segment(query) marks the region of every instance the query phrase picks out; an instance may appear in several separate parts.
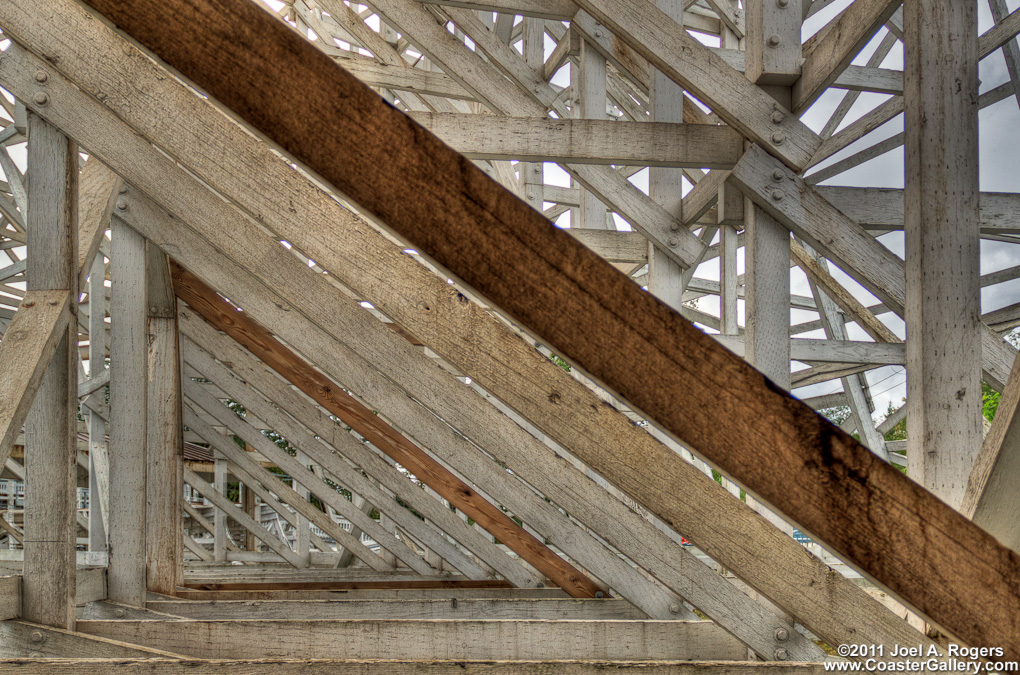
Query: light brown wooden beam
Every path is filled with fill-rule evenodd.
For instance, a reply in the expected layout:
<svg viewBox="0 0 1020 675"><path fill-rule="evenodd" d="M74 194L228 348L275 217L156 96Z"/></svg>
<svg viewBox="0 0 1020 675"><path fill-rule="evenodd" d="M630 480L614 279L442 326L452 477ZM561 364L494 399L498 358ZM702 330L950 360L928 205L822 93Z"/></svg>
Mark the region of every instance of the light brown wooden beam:
<svg viewBox="0 0 1020 675"><path fill-rule="evenodd" d="M804 530L845 556L949 632L968 643L1002 645L1008 658L1020 658L1020 560L968 521L768 381L631 282L395 110L261 10L241 0L226 3L89 0L117 24L341 190L354 201L589 372L773 506L797 520ZM642 484L620 485L668 522L674 522L668 467L647 467ZM774 451L748 462L748 453L762 446ZM771 425L733 423L764 417ZM400 163L392 162L394 148L400 148Z"/></svg>
<svg viewBox="0 0 1020 675"><path fill-rule="evenodd" d="M574 597L593 597L601 590L593 582L527 532L436 461L425 455L420 449L382 421L367 408L279 342L265 329L242 312L236 311L196 277L175 263L172 267L175 292L211 325L227 334L328 410L486 529L533 566Z"/></svg>

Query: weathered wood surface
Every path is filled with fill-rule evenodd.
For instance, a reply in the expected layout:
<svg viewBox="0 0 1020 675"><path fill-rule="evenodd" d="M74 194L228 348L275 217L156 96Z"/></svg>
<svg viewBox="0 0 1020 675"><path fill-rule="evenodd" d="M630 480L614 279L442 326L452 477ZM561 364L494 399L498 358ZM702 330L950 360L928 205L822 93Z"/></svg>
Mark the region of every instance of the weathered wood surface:
<svg viewBox="0 0 1020 675"><path fill-rule="evenodd" d="M228 591L211 591L180 588L175 593L176 597L185 600L234 600L253 601L276 600L328 600L347 599L370 600L393 600L476 599L569 598L561 589L554 587L517 589L507 585L503 587L477 588L450 587L442 588L387 588L258 590Z"/></svg>
<svg viewBox="0 0 1020 675"><path fill-rule="evenodd" d="M109 538L110 542L109 575L110 599L135 606L143 605L146 591L146 471L148 363L148 324L146 304L146 242L142 236L121 221L115 221L111 227L112 240L110 261L111 289L109 467Z"/></svg>
<svg viewBox="0 0 1020 675"><path fill-rule="evenodd" d="M620 480L645 499L653 499L657 491L646 484L642 466L669 467L669 476L661 481L658 494L671 496L674 522L682 523L687 535L711 555L834 644L867 636L870 641L891 644L913 641L917 633L840 576L830 574L825 566L790 539L781 537L692 465L671 462L673 453L630 422L472 303L461 302L458 292L374 234L373 230L313 187L217 113L137 55L117 61L137 88L142 81L159 93L150 97L106 96L107 104L116 104L119 114L152 131L180 121L184 110L212 131L193 136L194 125L181 123L174 135L160 139L182 157L204 161L199 174L245 203L259 204L259 214L274 215L274 229L318 261L333 260L328 269L353 288L365 288L364 295L417 334L430 335L430 345L514 406L600 471L622 471ZM134 134L110 127L99 106L79 97L73 110L61 110L61 124L85 136L102 120L106 132L89 136L93 153L101 144L107 160ZM98 23L81 18L61 33L66 37L89 35L74 47L81 54L105 45L102 59L64 58L65 67L104 63L127 49ZM19 63L27 58L15 44L0 61L4 77L30 94L32 77L43 62ZM622 466L604 452L608 438L648 459L645 465ZM173 101L159 126L132 115L147 101ZM154 152L141 161L121 154L118 165L137 179L144 168L155 167L161 156ZM168 174L162 170L149 179L146 189L166 200L185 196L184 190L163 190ZM754 563L763 549L783 564L763 566ZM262 181L270 178L287 192L265 191ZM459 336L436 329L443 324L460 326ZM48 53L63 53L60 43L46 42ZM331 224L345 224L343 234L318 235L331 232ZM499 358L479 358L478 344ZM65 16L78 18L80 10L70 4ZM88 109L87 124L71 113ZM63 88L59 100L73 96L72 88ZM259 199L289 196L273 205ZM297 221L315 223L315 227L290 227ZM75 72L82 78L92 78L87 68ZM121 143L102 145L106 137L120 139ZM228 162L232 173L215 173ZM296 219L288 208L298 208L301 217ZM108 82L108 75L100 75L96 82ZM257 181L250 167L258 165ZM45 37L33 32L33 41ZM55 86L59 75L50 73ZM54 101L49 114L58 112ZM559 404L547 405L552 396ZM679 494L674 486L686 485ZM160 118L158 109L148 114Z"/></svg>
<svg viewBox="0 0 1020 675"><path fill-rule="evenodd" d="M31 449L26 455L25 470L28 485L24 517L24 567L22 616L28 620L62 628L74 628L76 513L76 426L77 376L78 222L78 145L46 120L30 112L28 117L29 133L28 162L32 177L27 206L27 250L26 291L60 291L70 295L70 320L60 323L62 334L39 386L25 421L25 446ZM50 313L66 302L67 295L45 300ZM27 363L12 372L0 371L7 377L25 374ZM48 341L50 335L45 325L34 339Z"/></svg>
<svg viewBox="0 0 1020 675"><path fill-rule="evenodd" d="M1013 550L1020 552L1020 520L1016 516L1014 505L1017 486L1020 482L1020 357L1019 355L997 407L995 418L980 450L977 454L960 510L966 516Z"/></svg>
<svg viewBox="0 0 1020 675"><path fill-rule="evenodd" d="M71 317L70 304L70 291L28 291L0 342L0 408L5 413L0 419L0 458L6 463L34 399L61 340L65 337L67 324Z"/></svg>
<svg viewBox="0 0 1020 675"><path fill-rule="evenodd" d="M284 600L253 603L249 601L151 601L146 605L150 609L192 619L288 619L292 618L330 620L383 619L398 617L402 619L526 619L559 620L572 619L593 620L600 619L637 620L646 618L645 614L626 601L617 599L595 601L586 599L513 599L507 600L442 598L429 600L326 600L296 601Z"/></svg>
<svg viewBox="0 0 1020 675"><path fill-rule="evenodd" d="M740 157L743 149L741 136L728 127L661 122L657 123L618 122L606 120L565 120L541 118L510 118L489 116L423 113L413 113L409 116L466 157L488 159L515 159L534 162L551 161L571 163L616 164L702 168L730 168Z"/></svg>
<svg viewBox="0 0 1020 675"><path fill-rule="evenodd" d="M115 640L23 621L0 621L0 656L7 659L16 658L127 658L180 657L181 654L134 644L128 644Z"/></svg>
<svg viewBox="0 0 1020 675"><path fill-rule="evenodd" d="M0 620L6 620L19 617L21 613L21 575L12 575L0 577Z"/></svg>
<svg viewBox="0 0 1020 675"><path fill-rule="evenodd" d="M864 0L854 3L827 26L805 46L805 59L800 76L793 88L793 110L799 114L808 108L839 76L876 32L892 15L901 4L901 0Z"/></svg>
<svg viewBox="0 0 1020 675"><path fill-rule="evenodd" d="M822 675L822 664L788 662L764 664L759 662L575 661L497 661L359 660L355 659L331 660L318 659L176 660L158 658L144 659L0 659L0 673L15 673L22 675L187 675L199 672L221 675L597 675L607 673L634 673L642 675Z"/></svg>
<svg viewBox="0 0 1020 675"><path fill-rule="evenodd" d="M223 33L212 33L219 8L145 2L122 3L96 0L89 2L225 104L239 110L256 126L366 209L573 360L776 508L795 517L805 530L849 558L943 628L968 643L1003 645L1007 656L1020 656L1020 597L1011 591L1020 580L1020 559L801 404L780 393L762 377L614 271L586 249L505 192L339 70L328 59L254 7L239 3ZM713 432L722 424L766 410L775 423L767 428L733 426L725 438ZM648 506L672 522L666 488ZM775 449L764 461L742 462L748 449L766 445ZM318 113L296 121L286 104L297 100ZM644 490L668 473L658 467L645 473ZM385 159L396 145L405 153L396 171ZM670 392L679 390L692 405L680 407ZM642 355L607 363L606 353ZM343 171L357 165L355 176ZM254 39L239 38L247 30Z"/></svg>
<svg viewBox="0 0 1020 675"><path fill-rule="evenodd" d="M362 404L341 391L338 396L336 385L306 362L300 359L245 314L234 310L192 274L175 264L172 269L176 293L210 324L226 333L328 410L339 417L377 447L432 487L559 585L576 597L593 597L600 589L582 574L486 501L466 484L382 421Z"/></svg>
<svg viewBox="0 0 1020 675"><path fill-rule="evenodd" d="M123 180L95 158L90 158L83 168L79 178L78 253L78 262L79 288L85 288L86 279L105 235Z"/></svg>
<svg viewBox="0 0 1020 675"><path fill-rule="evenodd" d="M221 511L243 527L252 532L271 549L295 567L304 567L307 563L273 533L271 533L259 523L245 513L216 489L188 468L183 467L183 480L207 498Z"/></svg>
<svg viewBox="0 0 1020 675"><path fill-rule="evenodd" d="M255 651L264 658L302 656L306 658L338 658L525 659L574 659L583 658L635 660L736 660L746 658L746 647L710 622L604 621L425 621L421 620L377 621L267 620L209 621L190 620L173 622L135 621L80 621L81 632L181 652L200 658L248 658Z"/></svg>
<svg viewBox="0 0 1020 675"><path fill-rule="evenodd" d="M146 580L148 590L170 594L182 579L182 520L181 513L183 497L182 461L183 457L183 427L181 413L181 359L178 340L176 302L170 278L167 257L153 245L146 243L146 256L148 327L148 370L146 460L147 464L146 495Z"/></svg>
<svg viewBox="0 0 1020 675"><path fill-rule="evenodd" d="M982 376L981 323L978 146L978 70L977 7L948 0L917 0L904 4L905 130L905 220L906 278L907 384L907 454L909 475L953 508L959 508L967 488L967 479L982 442Z"/></svg>

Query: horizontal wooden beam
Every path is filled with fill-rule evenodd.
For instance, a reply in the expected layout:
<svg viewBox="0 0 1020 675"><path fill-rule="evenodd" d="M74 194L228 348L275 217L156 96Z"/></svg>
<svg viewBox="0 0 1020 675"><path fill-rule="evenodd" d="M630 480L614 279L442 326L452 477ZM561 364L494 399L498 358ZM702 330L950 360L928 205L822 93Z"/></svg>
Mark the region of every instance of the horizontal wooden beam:
<svg viewBox="0 0 1020 675"><path fill-rule="evenodd" d="M624 600L534 599L465 599L454 602L447 598L408 600L313 600L309 601L289 600L271 601L254 604L247 601L156 601L147 603L148 609L193 619L285 619L296 617L312 620L351 620L368 619L379 620L396 617L403 619L482 619L555 620L578 619L590 620L607 619L646 619L645 614Z"/></svg>
<svg viewBox="0 0 1020 675"><path fill-rule="evenodd" d="M993 539L802 404L794 400L591 253L400 114L263 11L243 1L230 2L229 22L222 3L89 0L90 4L246 120L428 256L496 304L668 431L694 448L767 503L796 520L808 532L854 562L948 632L967 643L1002 645L1007 658L1020 657L1020 600L1012 591L1020 581L1020 562ZM608 22L631 40L650 30L648 57L666 44L687 46L682 29L661 31L655 21L659 14L643 10L625 17L629 3L600 3L596 17ZM648 467L643 485L623 485L626 492L644 493L646 506L671 523L672 486L649 499L648 489L669 475L664 467ZM802 133L785 160L801 169L816 142ZM764 415L773 421L768 426L732 422ZM313 113L297 119L290 110L294 100ZM748 453L763 446L774 451L748 462ZM720 69L711 67L697 75L703 84ZM759 135L771 122L756 118L754 125ZM735 104L757 109L754 99ZM400 148L400 163L392 162L394 148ZM595 10L593 0L582 0L587 10Z"/></svg>
<svg viewBox="0 0 1020 675"><path fill-rule="evenodd" d="M170 658L181 657L181 654L135 644L130 644L113 639L21 621L0 621L0 657L7 659L32 657L37 658Z"/></svg>
<svg viewBox="0 0 1020 675"><path fill-rule="evenodd" d="M515 661L423 660L291 659L253 659L208 661L196 659L84 659L66 658L41 661L22 659L0 659L0 669L9 669L25 675L179 675L183 673L206 672L221 675L335 675L342 672L356 672L362 675L547 675L603 675L615 673L641 675L760 675L763 667L760 662L668 662L664 661L651 665L646 662L630 661ZM785 662L769 664L768 675L823 675L822 663Z"/></svg>
<svg viewBox="0 0 1020 675"><path fill-rule="evenodd" d="M171 649L200 658L274 658L299 656L306 658L448 659L452 658L506 660L582 659L635 660L734 660L746 658L746 647L710 622L650 621L496 621L352 620L210 621L188 620L171 622L125 621L79 621L78 627L81 632L163 649Z"/></svg>
<svg viewBox="0 0 1020 675"><path fill-rule="evenodd" d="M532 162L553 162L701 168L729 168L738 161L743 151L743 138L727 126L598 120L500 117L486 115L411 113L409 116L466 157L478 159L514 159Z"/></svg>

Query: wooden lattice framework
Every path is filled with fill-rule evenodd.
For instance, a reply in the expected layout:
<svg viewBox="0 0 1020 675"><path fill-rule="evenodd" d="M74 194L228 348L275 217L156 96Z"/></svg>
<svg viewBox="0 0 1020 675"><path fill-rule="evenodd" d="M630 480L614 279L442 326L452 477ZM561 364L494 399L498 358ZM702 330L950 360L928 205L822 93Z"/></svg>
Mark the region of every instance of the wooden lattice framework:
<svg viewBox="0 0 1020 675"><path fill-rule="evenodd" d="M0 7L0 120L0 255L0 462L8 479L27 482L24 508L3 512L0 594L0 668L32 672L180 672L181 667L242 672L593 672L598 669L732 672L758 668L821 672L826 650L842 644L1001 647L1004 660L1020 658L1020 521L1017 517L1019 371L1007 335L1020 324L1020 303L981 313L980 290L1020 278L1020 264L980 275L980 241L1019 245L1020 195L978 191L978 111L1008 98L1020 104L1020 10L988 0L994 25L979 36L977 3L948 0L372 0L218 0L5 0ZM820 185L903 145L905 189ZM888 364L907 367L907 403L877 425L867 372ZM978 61L1001 52L1010 80L979 94ZM982 385L1003 393L990 430L982 422ZM813 384L839 381L839 392L796 401ZM811 410L846 406L841 430ZM905 256L897 256L886 233L904 230ZM793 293L791 267L806 279L810 296ZM882 437L906 419L906 442ZM77 509L77 487L89 487L90 509ZM904 133L887 133L902 113ZM797 543L794 526L817 543Z"/></svg>

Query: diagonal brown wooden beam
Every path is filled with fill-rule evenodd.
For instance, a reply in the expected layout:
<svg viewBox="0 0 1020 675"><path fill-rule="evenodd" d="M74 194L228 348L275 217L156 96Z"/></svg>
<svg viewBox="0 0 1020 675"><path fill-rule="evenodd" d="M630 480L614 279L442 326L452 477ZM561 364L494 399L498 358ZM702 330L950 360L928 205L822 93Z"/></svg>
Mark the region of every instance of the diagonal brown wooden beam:
<svg viewBox="0 0 1020 675"><path fill-rule="evenodd" d="M0 468L6 463L16 438L20 433L35 396L60 341L70 315L70 291L31 290L27 292L0 342Z"/></svg>
<svg viewBox="0 0 1020 675"><path fill-rule="evenodd" d="M862 48L902 4L902 0L856 0L825 28L816 39L805 45L805 60L801 67L801 76L793 87L793 107L796 114L803 112L836 80Z"/></svg>
<svg viewBox="0 0 1020 675"><path fill-rule="evenodd" d="M1002 645L1005 658L1020 658L1020 558L801 403L792 398L534 211L488 179L483 173L339 69L325 56L245 0L215 3L210 0L88 0L91 5L202 88L397 233L631 403L668 432L693 447L761 499L780 510L941 627L968 644ZM644 486L620 485L669 523L675 522L663 467L647 467ZM737 422L765 417L772 423L766 426ZM771 453L751 455L759 447L771 447ZM641 463L640 456L618 460Z"/></svg>
<svg viewBox="0 0 1020 675"><path fill-rule="evenodd" d="M279 342L264 328L234 309L196 277L175 263L172 267L175 293L211 325L224 332L393 459L482 526L533 566L574 597L593 597L601 590L592 581L561 558L459 479L382 421L367 408Z"/></svg>

